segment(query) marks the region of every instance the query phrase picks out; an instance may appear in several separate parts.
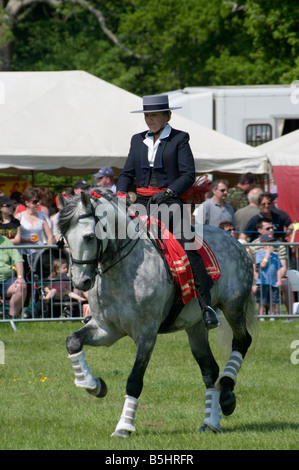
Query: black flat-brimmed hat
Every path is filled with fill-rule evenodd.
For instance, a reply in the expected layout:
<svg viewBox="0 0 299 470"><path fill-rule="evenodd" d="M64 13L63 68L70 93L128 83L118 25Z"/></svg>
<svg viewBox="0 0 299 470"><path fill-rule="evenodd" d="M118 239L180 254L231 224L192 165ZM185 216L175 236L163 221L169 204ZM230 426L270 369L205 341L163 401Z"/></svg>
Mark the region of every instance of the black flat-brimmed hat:
<svg viewBox="0 0 299 470"><path fill-rule="evenodd" d="M145 113L169 111L179 109L181 109L181 107L169 107L168 95L148 95L143 97L143 110L131 111L131 113Z"/></svg>

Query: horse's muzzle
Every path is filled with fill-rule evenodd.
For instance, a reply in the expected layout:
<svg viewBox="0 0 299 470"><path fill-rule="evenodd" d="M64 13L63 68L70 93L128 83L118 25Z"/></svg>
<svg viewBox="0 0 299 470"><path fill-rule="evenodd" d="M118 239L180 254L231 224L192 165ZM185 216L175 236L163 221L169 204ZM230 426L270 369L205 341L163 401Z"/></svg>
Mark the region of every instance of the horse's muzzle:
<svg viewBox="0 0 299 470"><path fill-rule="evenodd" d="M86 275L80 278L73 277L73 279L74 287L78 289L79 290L86 291L90 290L93 286L95 281L95 277L90 277Z"/></svg>

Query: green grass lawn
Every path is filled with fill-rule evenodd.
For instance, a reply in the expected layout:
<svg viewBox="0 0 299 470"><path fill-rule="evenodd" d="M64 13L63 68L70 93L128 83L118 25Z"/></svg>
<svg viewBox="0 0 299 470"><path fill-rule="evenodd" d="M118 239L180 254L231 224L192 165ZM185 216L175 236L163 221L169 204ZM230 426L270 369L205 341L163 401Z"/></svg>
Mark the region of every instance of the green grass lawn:
<svg viewBox="0 0 299 470"><path fill-rule="evenodd" d="M123 407L126 381L135 358L135 344L127 337L110 348L85 348L87 360L93 373L102 377L107 382L108 394L104 399L96 399L74 385L74 377L65 346L65 339L73 331L82 326L79 322L31 323L18 323L16 332L7 324L0 324L0 339L5 345L5 364L0 364L0 449L29 449L168 450L299 449L299 365L291 364L291 343L299 338L299 321L287 322L278 320L260 323L258 337L243 363L235 390L237 398L237 408L232 416L221 418L222 434L204 434L197 432L204 419L204 386L196 363L191 354L185 332L159 337L144 380L144 388L140 399L135 421L136 431L130 438L124 440L110 437L119 419ZM213 351L222 371L227 359L217 348L215 338L216 332L212 330L210 334Z"/></svg>

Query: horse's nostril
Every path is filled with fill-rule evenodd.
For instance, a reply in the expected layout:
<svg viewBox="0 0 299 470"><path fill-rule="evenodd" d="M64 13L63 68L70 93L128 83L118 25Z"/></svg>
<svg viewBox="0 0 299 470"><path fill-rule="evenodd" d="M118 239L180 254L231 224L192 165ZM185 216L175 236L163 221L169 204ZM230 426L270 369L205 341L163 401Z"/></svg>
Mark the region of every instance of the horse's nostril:
<svg viewBox="0 0 299 470"><path fill-rule="evenodd" d="M83 289L84 291L88 291L91 287L92 283L91 279L88 279L84 281L83 285Z"/></svg>
<svg viewBox="0 0 299 470"><path fill-rule="evenodd" d="M94 278L93 277L85 276L85 277L80 279L75 277L74 275L73 280L74 286L78 289L84 291L86 291L90 290L93 286L94 282Z"/></svg>

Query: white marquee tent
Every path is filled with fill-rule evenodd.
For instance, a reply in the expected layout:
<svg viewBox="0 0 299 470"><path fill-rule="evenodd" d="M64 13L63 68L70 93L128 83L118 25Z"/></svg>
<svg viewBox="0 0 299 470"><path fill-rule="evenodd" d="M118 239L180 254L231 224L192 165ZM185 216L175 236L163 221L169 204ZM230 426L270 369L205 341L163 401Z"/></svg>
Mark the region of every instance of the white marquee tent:
<svg viewBox="0 0 299 470"><path fill-rule="evenodd" d="M297 167L299 164L299 130L295 131L287 134L263 144L258 147L263 153L266 153L270 161L273 166L293 166Z"/></svg>
<svg viewBox="0 0 299 470"><path fill-rule="evenodd" d="M60 72L0 72L0 171L12 174L27 174L41 171L53 174L74 175L81 175L93 173L103 166L111 166L117 169L122 169L128 153L131 136L135 133L146 129L142 114L133 114L129 111L143 108L141 98L82 71L64 71ZM268 172L268 159L260 151L214 131L199 125L178 115L174 111L171 122L172 126L190 132L190 141L196 162L196 169L198 173L218 171L237 174L249 171L260 174Z"/></svg>

